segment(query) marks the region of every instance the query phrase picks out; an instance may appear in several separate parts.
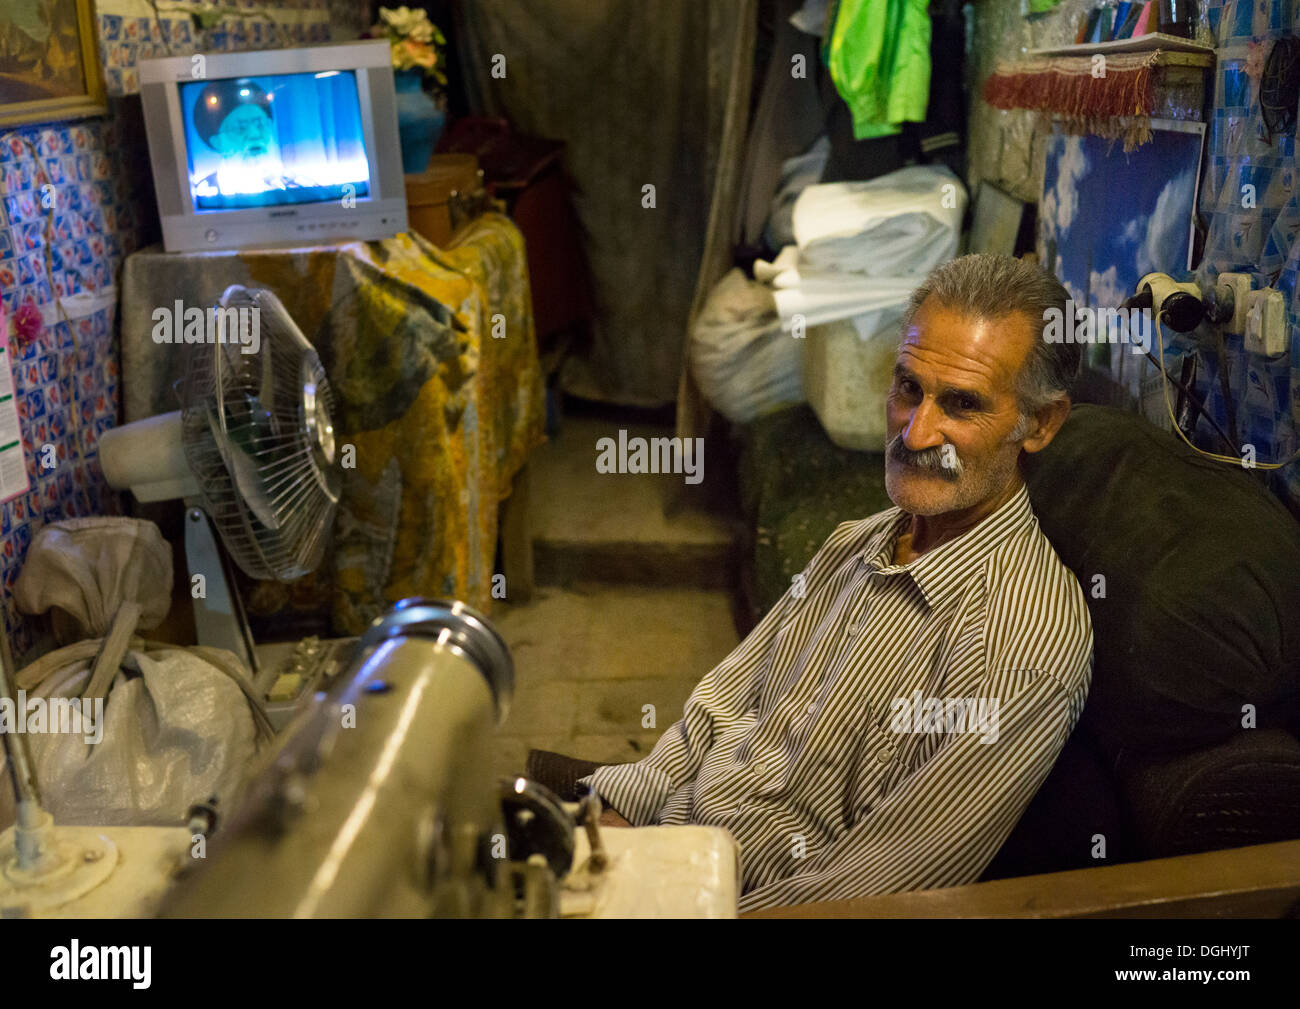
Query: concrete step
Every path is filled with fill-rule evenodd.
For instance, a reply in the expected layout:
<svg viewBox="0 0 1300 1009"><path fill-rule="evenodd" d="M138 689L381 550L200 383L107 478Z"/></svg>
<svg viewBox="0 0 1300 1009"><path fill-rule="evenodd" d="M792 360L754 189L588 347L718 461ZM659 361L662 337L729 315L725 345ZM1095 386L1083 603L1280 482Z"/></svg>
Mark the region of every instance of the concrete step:
<svg viewBox="0 0 1300 1009"><path fill-rule="evenodd" d="M530 515L534 541L535 581L540 585L566 586L591 582L721 589L735 586L737 529L734 518L709 510L702 502L701 485L685 484L685 474L657 473L598 472L597 463L603 437L619 443L621 430L627 445L636 437L648 439L673 437L672 427L583 416L565 418L559 433L531 457ZM703 481L711 479L707 454L703 461Z"/></svg>

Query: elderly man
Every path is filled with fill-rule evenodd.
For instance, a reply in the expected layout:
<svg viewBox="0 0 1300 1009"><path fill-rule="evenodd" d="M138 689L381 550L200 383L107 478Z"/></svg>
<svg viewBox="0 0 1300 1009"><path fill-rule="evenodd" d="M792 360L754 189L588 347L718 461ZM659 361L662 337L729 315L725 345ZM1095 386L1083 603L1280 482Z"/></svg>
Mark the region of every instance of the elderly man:
<svg viewBox="0 0 1300 1009"><path fill-rule="evenodd" d="M967 883L978 879L1045 778L1081 712L1091 675L1092 631L1083 593L1038 527L1018 465L1019 457L1046 448L1068 415L1070 383L1079 367L1079 345L1044 341L1044 322L1067 309L1067 293L1055 279L1033 265L1005 257L970 255L942 265L916 290L907 309L887 407L886 488L896 508L838 526L791 587L744 641L696 686L679 720L641 762L600 768L586 780L610 806L605 822L617 825L700 824L724 827L740 842L743 868L741 910Z"/></svg>

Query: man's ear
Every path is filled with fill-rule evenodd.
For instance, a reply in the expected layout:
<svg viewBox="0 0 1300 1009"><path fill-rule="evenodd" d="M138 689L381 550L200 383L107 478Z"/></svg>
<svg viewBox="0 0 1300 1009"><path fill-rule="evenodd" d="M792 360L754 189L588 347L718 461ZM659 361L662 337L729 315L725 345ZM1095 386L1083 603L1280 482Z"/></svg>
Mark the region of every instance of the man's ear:
<svg viewBox="0 0 1300 1009"><path fill-rule="evenodd" d="M1071 408L1071 403L1068 396L1063 395L1037 411L1034 416L1034 427L1024 441L1022 447L1024 451L1031 453L1039 452L1050 444L1068 416Z"/></svg>

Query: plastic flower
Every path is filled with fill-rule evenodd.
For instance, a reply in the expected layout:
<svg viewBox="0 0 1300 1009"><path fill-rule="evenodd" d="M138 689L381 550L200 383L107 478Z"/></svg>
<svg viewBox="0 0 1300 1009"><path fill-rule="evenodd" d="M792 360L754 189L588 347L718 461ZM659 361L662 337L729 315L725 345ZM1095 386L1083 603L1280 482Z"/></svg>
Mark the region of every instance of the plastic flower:
<svg viewBox="0 0 1300 1009"><path fill-rule="evenodd" d="M378 10L382 21L371 28L371 36L387 37L390 43L392 67L399 71L419 69L443 84L446 80L445 75L436 68L439 61L438 46L445 45L446 39L438 28L429 21L427 13L420 9L414 10L404 6L395 9L382 7Z"/></svg>
<svg viewBox="0 0 1300 1009"><path fill-rule="evenodd" d="M27 301L17 309L14 315L14 327L20 342L27 343L37 338L44 329L44 321L40 311L33 302Z"/></svg>
<svg viewBox="0 0 1300 1009"><path fill-rule="evenodd" d="M437 64L437 53L429 46L406 40L394 44L392 48L392 60L394 68L401 70L406 70L418 67L430 72Z"/></svg>
<svg viewBox="0 0 1300 1009"><path fill-rule="evenodd" d="M379 12L381 20L390 32L401 38L408 38L418 42L430 43L434 40L435 28L428 19L427 12L421 9L413 10L405 6L394 9L380 7ZM375 27L382 30L381 26Z"/></svg>

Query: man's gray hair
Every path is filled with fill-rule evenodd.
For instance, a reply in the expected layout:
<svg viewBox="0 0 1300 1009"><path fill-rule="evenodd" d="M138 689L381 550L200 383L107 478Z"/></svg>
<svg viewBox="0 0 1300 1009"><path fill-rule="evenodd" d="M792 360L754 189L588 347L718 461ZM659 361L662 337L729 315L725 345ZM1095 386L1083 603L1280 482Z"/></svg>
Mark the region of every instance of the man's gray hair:
<svg viewBox="0 0 1300 1009"><path fill-rule="evenodd" d="M913 293L901 320L904 335L919 307L931 296L943 306L966 315L988 320L1004 318L1015 313L1027 315L1038 336L1017 380L1017 398L1022 420L1013 438L1022 437L1029 427L1030 419L1040 409L1064 395L1068 397L1080 367L1082 355L1079 343L1049 342L1041 336L1050 310L1055 310L1058 327L1064 322L1070 295L1054 276L1034 264L1011 257L988 254L971 254L950 261L934 269Z"/></svg>

